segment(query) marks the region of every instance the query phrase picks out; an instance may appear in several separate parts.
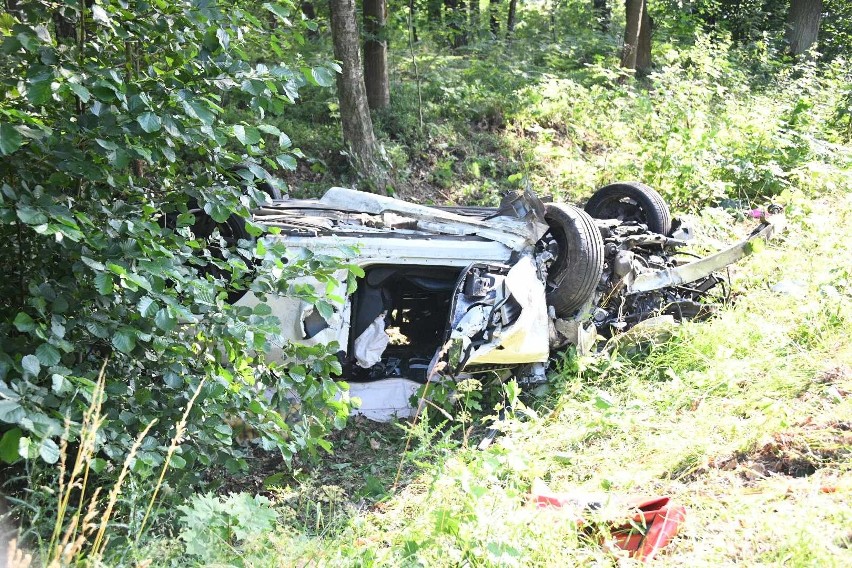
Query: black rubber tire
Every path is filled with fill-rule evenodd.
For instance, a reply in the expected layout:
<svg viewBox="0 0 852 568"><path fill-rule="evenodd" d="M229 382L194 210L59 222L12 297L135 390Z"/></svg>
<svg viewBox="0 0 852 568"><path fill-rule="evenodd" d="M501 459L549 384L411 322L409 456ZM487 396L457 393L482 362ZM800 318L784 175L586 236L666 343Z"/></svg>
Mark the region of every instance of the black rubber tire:
<svg viewBox="0 0 852 568"><path fill-rule="evenodd" d="M560 317L571 317L588 302L594 293L602 275L604 260L604 246L601 234L593 219L581 209L566 204L548 203L546 206L545 219L550 229L549 233L556 242L558 252L548 271L548 291L546 297L547 304L554 307L556 314Z"/></svg>
<svg viewBox="0 0 852 568"><path fill-rule="evenodd" d="M625 221L635 221L645 224L651 232L669 236L671 231L672 219L668 206L658 192L646 185L638 182L619 182L602 187L596 191L588 201L585 207L585 211L594 218L603 219L619 219Z"/></svg>

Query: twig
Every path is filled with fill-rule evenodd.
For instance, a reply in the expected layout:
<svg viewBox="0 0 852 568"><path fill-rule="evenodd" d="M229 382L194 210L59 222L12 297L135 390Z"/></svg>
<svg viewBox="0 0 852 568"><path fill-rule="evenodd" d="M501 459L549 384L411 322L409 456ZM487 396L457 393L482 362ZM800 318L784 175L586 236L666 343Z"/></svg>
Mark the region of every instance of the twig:
<svg viewBox="0 0 852 568"><path fill-rule="evenodd" d="M416 83L418 99L418 106L419 126L421 134L422 135L424 124L422 102L421 83L413 43L413 25L412 16L414 8L414 0L409 0L408 11L408 40Z"/></svg>

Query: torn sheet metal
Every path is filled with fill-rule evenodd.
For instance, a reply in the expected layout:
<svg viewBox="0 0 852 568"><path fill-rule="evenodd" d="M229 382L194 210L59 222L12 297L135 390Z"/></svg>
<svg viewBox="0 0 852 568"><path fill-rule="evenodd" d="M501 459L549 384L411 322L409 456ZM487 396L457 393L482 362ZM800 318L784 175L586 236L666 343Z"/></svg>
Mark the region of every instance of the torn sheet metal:
<svg viewBox="0 0 852 568"><path fill-rule="evenodd" d="M545 290L534 261L530 256L524 256L505 274L483 270L481 274L490 282L486 288L475 289L468 281L457 293L451 339L458 339L466 353L462 360L462 367L469 365L543 362L549 359L549 320L546 305L542 300L545 296ZM466 278L477 280L472 274Z"/></svg>
<svg viewBox="0 0 852 568"><path fill-rule="evenodd" d="M537 242L547 230L547 225L542 221L531 223L522 220L504 216L491 220L481 220L456 214L452 212L407 202L390 197L367 193L345 188L333 187L325 193L320 201L323 204L376 214L390 212L416 219L418 226L425 230L457 235L475 235L501 243L515 250L520 250Z"/></svg>
<svg viewBox="0 0 852 568"><path fill-rule="evenodd" d="M753 252L753 241L758 239L766 241L782 230L785 223L784 215L773 215L764 221L749 238L720 252L693 262L678 267L637 274L626 290L630 294L655 290L662 288L694 282L738 261Z"/></svg>

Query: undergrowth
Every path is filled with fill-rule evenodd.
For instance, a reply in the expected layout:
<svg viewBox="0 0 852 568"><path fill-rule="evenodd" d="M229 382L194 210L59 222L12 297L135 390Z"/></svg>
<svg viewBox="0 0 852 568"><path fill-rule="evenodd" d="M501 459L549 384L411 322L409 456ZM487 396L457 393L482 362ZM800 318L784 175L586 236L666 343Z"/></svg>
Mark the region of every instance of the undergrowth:
<svg viewBox="0 0 852 568"><path fill-rule="evenodd" d="M844 169L850 164L849 135L840 123L848 114L850 74L844 59L826 64L806 60L796 65L781 64L776 50L769 44L751 46L751 50L735 49L723 39L698 36L690 45L663 44L655 55L658 65L650 75L639 81L626 80L609 57L581 57L565 52L573 42L535 36L522 44L485 41L469 46L463 54L436 50L425 42L416 53L421 95L420 99L410 57L394 58L391 107L376 114L375 121L401 196L410 200L495 205L501 193L529 185L542 196L576 201L605 184L622 179L640 179L656 188L677 208L690 209L731 198L752 202L794 187L808 191L840 187ZM298 131L308 158L289 182L292 195L317 195L330 185L350 181L336 128L324 126L335 122L334 103L322 99L332 110L318 116L316 97L328 96L318 91L307 93L308 104L297 108L281 129ZM425 118L422 129L417 119L420 110Z"/></svg>

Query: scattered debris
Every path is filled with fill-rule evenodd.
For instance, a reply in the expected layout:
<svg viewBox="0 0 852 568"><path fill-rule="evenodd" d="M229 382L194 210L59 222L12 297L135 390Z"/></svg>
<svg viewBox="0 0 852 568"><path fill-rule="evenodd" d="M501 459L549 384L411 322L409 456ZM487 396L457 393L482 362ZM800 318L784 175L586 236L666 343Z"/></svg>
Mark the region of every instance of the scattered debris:
<svg viewBox="0 0 852 568"><path fill-rule="evenodd" d="M778 294L790 296L799 299L805 297L807 293L807 284L799 280L791 279L789 280L783 280L771 286L770 290Z"/></svg>
<svg viewBox="0 0 852 568"><path fill-rule="evenodd" d="M603 543L628 552L633 557L648 563L675 538L686 519L686 509L682 506L671 502L669 497L623 497L618 499L615 508L621 512L608 523L603 533L612 539ZM576 520L579 527L591 528L596 519L590 513L600 510L613 497L608 495L573 493L556 493L551 491L543 481L537 479L532 483L531 500L537 507L566 509Z"/></svg>

